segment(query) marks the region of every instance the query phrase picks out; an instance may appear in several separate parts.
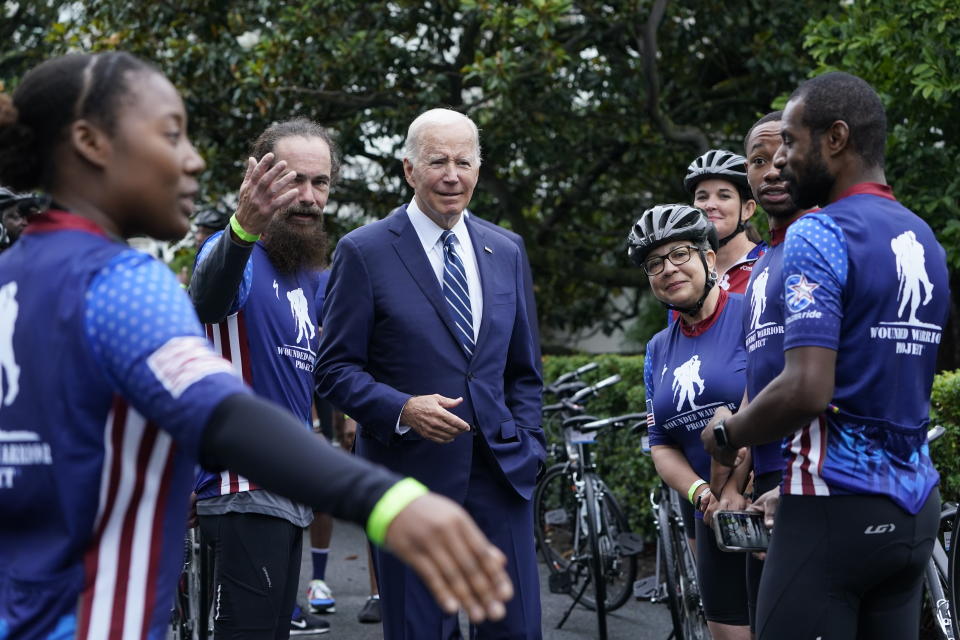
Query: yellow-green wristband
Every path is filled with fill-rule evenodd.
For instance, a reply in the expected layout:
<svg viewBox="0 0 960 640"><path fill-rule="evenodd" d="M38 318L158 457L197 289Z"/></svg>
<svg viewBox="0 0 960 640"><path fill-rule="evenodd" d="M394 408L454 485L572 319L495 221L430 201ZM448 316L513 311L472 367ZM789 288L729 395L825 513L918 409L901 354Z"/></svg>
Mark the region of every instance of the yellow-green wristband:
<svg viewBox="0 0 960 640"><path fill-rule="evenodd" d="M405 478L388 489L375 505L367 521L366 530L368 537L374 544L383 545L387 531L394 518L415 499L428 493L428 489L420 482L412 478Z"/></svg>
<svg viewBox="0 0 960 640"><path fill-rule="evenodd" d="M708 484L707 482L702 479L699 479L693 482L688 490L688 501L693 505L696 491L701 487Z"/></svg>
<svg viewBox="0 0 960 640"><path fill-rule="evenodd" d="M230 227L237 236L237 237L246 242L253 243L260 239L260 235L255 235L248 232L243 228L237 219L235 214L230 217Z"/></svg>

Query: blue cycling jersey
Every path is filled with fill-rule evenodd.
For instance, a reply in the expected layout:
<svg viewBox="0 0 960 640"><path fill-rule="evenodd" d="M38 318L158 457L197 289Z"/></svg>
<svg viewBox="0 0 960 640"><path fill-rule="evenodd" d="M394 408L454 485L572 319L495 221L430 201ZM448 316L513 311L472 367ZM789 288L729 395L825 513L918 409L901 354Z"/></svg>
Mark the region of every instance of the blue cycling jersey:
<svg viewBox="0 0 960 640"><path fill-rule="evenodd" d="M202 431L215 408L229 395L249 392L227 363L211 351L187 297L166 265L109 238L91 221L58 210L35 216L17 243L0 257L0 367L4 384L0 404L0 638L164 639L183 550L183 533Z"/></svg>
<svg viewBox="0 0 960 640"><path fill-rule="evenodd" d="M747 397L751 400L782 371L784 364L783 346L784 314L782 287L783 242L786 229L776 229L765 253L755 263L746 289L743 321L746 351L746 381ZM754 473L758 475L783 470L785 463L781 451L781 440L751 447Z"/></svg>
<svg viewBox="0 0 960 640"><path fill-rule="evenodd" d="M807 495L854 494L884 494L910 513L918 513L939 477L930 460L926 437L930 397L937 349L949 309L949 287L945 253L927 224L895 200L890 189L885 185L866 183L857 185L820 212L806 215L789 228L785 245L782 276L785 310L784 350L814 346L837 350L835 389L830 409L783 443L787 464L783 493Z"/></svg>
<svg viewBox="0 0 960 640"><path fill-rule="evenodd" d="M680 448L693 469L701 478L710 479L710 458L700 441L700 433L718 408L724 406L735 412L743 396L745 381L745 359L742 318L744 298L721 289L717 307L711 316L691 328L681 321L675 322L654 336L647 345L644 367L650 446L666 445Z"/></svg>

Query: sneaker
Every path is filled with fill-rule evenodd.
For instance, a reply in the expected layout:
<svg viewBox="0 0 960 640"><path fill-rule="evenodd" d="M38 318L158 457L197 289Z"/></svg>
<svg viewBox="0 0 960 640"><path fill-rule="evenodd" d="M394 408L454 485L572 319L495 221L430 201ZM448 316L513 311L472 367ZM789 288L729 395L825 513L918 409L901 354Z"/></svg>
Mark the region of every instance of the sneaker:
<svg viewBox="0 0 960 640"><path fill-rule="evenodd" d="M325 614L335 612L335 599L332 594L331 590L323 580L315 579L310 581L307 593L307 600L310 606L310 612L315 613Z"/></svg>
<svg viewBox="0 0 960 640"><path fill-rule="evenodd" d="M368 598L360 612L358 614L357 618L360 623L381 623L381 610L380 599L378 595L373 595Z"/></svg>
<svg viewBox="0 0 960 640"><path fill-rule="evenodd" d="M290 626L290 636L311 635L324 634L330 632L330 622L304 612L297 607L291 619Z"/></svg>

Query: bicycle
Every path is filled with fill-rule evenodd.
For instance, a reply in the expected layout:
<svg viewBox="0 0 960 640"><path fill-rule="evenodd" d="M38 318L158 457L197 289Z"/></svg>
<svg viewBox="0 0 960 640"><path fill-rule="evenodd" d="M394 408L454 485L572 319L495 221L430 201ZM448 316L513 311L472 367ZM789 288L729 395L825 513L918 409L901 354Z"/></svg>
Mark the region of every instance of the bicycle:
<svg viewBox="0 0 960 640"><path fill-rule="evenodd" d="M678 494L662 482L650 494L653 518L657 533L655 573L654 577L640 580L634 584L634 594L639 599L647 599L654 603L666 603L670 610L673 630L669 638L676 640L707 640L711 637L703 609L698 583L695 558L687 541L690 536L680 511ZM645 424L634 426L633 431L641 435L641 449L649 455L650 449Z"/></svg>
<svg viewBox="0 0 960 640"><path fill-rule="evenodd" d="M565 448L558 443L562 441L562 426L564 406L562 401L569 400L571 396L587 387L587 383L579 378L584 374L597 369L599 365L595 362L590 362L572 371L567 372L561 375L553 382L543 387L544 394L552 395L557 399L557 403L545 405L542 409L542 426L546 440L549 444L549 458L557 462L565 461Z"/></svg>
<svg viewBox="0 0 960 640"><path fill-rule="evenodd" d="M956 574L957 552L952 540L958 517L957 507L955 503L948 502L943 504L940 517L940 531L935 541L932 554L924 573L924 600L934 621L937 637L941 640L956 640L957 618L956 614L958 605L956 589ZM930 444L945 433L944 427L938 425L928 431L927 439Z"/></svg>
<svg viewBox="0 0 960 640"><path fill-rule="evenodd" d="M622 427L645 418L645 414L628 414L600 420L589 416L570 416L563 423L568 462L553 465L542 477L534 493L535 536L550 574L549 583L551 592L568 594L574 597L570 607L557 625L560 629L578 602L596 612L598 623L598 638L606 639L606 613L620 607L629 599L637 569L636 555L643 549L642 538L630 532L625 516L615 497L597 473L590 456L589 445L599 430ZM619 381L619 376L613 376L570 397L568 411L578 411L577 401ZM593 585L593 598L586 594L587 588Z"/></svg>
<svg viewBox="0 0 960 640"><path fill-rule="evenodd" d="M954 503L953 507L955 511L954 518L949 531L944 534L945 544L949 558L948 563L948 592L955 634L957 624L960 620L960 573L960 554L955 534L960 531L960 511Z"/></svg>
<svg viewBox="0 0 960 640"><path fill-rule="evenodd" d="M212 637L210 619L211 604L209 595L212 578L209 569L212 565L209 549L202 543L198 527L187 530L184 540L184 562L177 584L173 608L171 612L171 628L173 640L205 640Z"/></svg>

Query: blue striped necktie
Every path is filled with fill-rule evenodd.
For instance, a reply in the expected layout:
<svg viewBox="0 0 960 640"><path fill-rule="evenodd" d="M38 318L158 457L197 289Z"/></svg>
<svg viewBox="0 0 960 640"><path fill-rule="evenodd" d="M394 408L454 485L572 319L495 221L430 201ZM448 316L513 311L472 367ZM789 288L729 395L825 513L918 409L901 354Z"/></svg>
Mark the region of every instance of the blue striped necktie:
<svg viewBox="0 0 960 640"><path fill-rule="evenodd" d="M443 293L446 300L451 309L451 316L457 328L458 338L468 357L472 357L475 346L472 313L468 285L464 265L455 248L454 242L455 236L451 230L445 230L441 236L444 249Z"/></svg>

